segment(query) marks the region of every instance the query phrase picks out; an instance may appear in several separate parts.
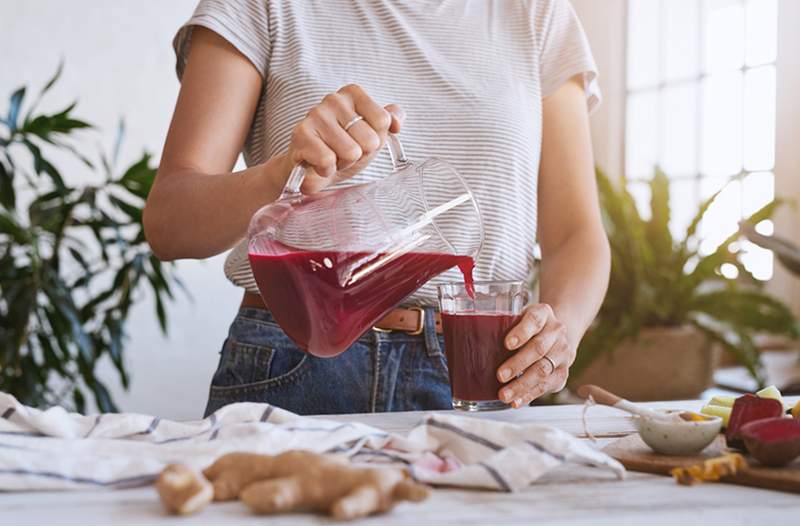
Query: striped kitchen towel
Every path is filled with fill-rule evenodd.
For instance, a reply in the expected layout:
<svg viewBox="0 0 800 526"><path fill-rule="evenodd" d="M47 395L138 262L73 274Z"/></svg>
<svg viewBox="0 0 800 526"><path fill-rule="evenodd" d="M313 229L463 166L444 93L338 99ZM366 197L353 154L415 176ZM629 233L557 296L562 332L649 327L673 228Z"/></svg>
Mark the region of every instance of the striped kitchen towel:
<svg viewBox="0 0 800 526"><path fill-rule="evenodd" d="M54 407L44 411L22 405L13 396L0 392L0 490L43 490L135 487L152 483L166 464L180 462L201 470L225 453L236 451L275 454L294 448L347 456L353 463L392 464L405 467L416 480L430 484L513 491L526 487L549 471L567 463L591 465L622 478L625 470L619 463L582 440L551 426L532 424L514 424L446 414L428 413L408 435L393 434L356 422L343 423L317 418L303 417L267 404L237 403L222 408L207 418L199 421L177 422L140 414L102 414L85 416Z"/></svg>

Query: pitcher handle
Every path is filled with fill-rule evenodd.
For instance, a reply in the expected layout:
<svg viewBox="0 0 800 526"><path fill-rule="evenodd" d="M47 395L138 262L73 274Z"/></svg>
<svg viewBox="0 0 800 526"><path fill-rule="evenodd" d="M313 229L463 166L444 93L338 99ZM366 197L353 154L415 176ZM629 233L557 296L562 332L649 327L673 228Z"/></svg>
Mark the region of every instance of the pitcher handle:
<svg viewBox="0 0 800 526"><path fill-rule="evenodd" d="M293 168L280 196L279 199L296 196L300 193L300 188L305 177L306 169L305 163L300 163ZM401 143L395 134L390 133L387 137L386 146L390 155L393 171L400 169L409 163Z"/></svg>

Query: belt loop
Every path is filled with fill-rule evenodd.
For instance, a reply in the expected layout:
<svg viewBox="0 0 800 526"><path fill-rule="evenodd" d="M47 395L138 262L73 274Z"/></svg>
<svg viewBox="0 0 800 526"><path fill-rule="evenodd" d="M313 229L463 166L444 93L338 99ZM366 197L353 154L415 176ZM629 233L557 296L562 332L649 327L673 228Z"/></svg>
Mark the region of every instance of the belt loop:
<svg viewBox="0 0 800 526"><path fill-rule="evenodd" d="M429 355L441 353L441 349L439 344L439 340L436 331L435 308L431 307L424 307L424 336L426 349Z"/></svg>

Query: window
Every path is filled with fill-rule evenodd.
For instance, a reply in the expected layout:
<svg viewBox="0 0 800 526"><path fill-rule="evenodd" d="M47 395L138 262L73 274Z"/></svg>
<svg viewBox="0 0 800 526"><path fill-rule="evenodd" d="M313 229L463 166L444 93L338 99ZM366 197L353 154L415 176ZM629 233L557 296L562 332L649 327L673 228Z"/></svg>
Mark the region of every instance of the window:
<svg viewBox="0 0 800 526"><path fill-rule="evenodd" d="M701 253L709 253L737 229L739 220L759 209L774 198L776 61L778 11L777 0L628 0L625 163L630 189L644 210L649 197L645 182L652 174L655 166L659 166L671 179L671 229L676 236L682 236L700 202L724 187L700 228ZM739 245L746 268L762 281L772 277L772 253L743 240ZM771 235L772 223L766 220L757 226L760 232Z"/></svg>

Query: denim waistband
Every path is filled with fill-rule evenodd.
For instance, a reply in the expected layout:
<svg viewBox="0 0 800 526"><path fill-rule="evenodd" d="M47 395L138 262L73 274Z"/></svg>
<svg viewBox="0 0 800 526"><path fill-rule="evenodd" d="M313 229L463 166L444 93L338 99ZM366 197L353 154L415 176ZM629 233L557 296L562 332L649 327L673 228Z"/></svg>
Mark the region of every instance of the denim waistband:
<svg viewBox="0 0 800 526"><path fill-rule="evenodd" d="M423 332L418 335L412 335L403 331L385 331L367 330L357 341L368 344L376 344L406 341L424 341L428 353L437 353L442 351L439 338L436 332L436 325L435 314L437 310L433 307L421 307L424 312ZM240 307L238 315L256 322L271 324L280 327L271 312L266 309L251 307Z"/></svg>

